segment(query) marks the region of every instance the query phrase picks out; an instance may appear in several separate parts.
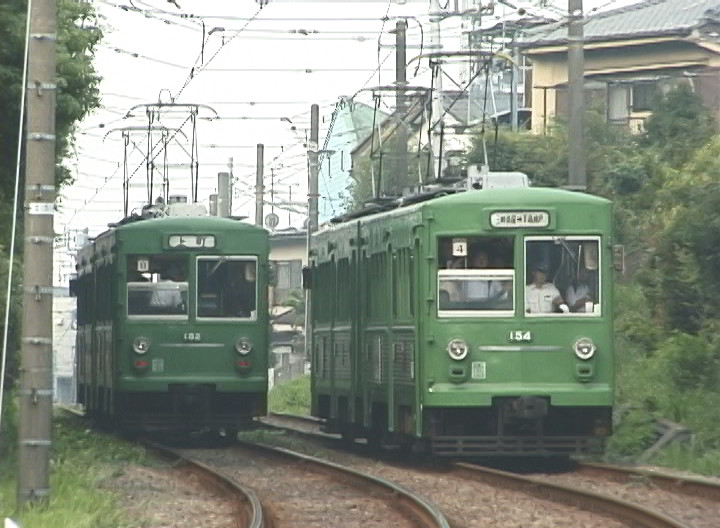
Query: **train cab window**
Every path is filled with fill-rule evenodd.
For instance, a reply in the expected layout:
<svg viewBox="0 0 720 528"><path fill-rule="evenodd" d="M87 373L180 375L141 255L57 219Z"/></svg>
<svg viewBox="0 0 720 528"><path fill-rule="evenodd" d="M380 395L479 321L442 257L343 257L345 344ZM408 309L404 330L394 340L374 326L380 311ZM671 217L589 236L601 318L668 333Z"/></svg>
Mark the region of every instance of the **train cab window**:
<svg viewBox="0 0 720 528"><path fill-rule="evenodd" d="M128 257L127 280L128 306L128 316L187 318L188 312L187 257L179 255L169 256L165 255L136 256L132 255Z"/></svg>
<svg viewBox="0 0 720 528"><path fill-rule="evenodd" d="M442 237L438 239L438 280L437 285L438 317L447 317L509 316L514 314L514 297L515 271L513 267L513 237L457 237Z"/></svg>
<svg viewBox="0 0 720 528"><path fill-rule="evenodd" d="M198 257L197 266L197 317L202 318L255 319L257 315L257 259L253 257L236 257L223 256L219 257Z"/></svg>
<svg viewBox="0 0 720 528"><path fill-rule="evenodd" d="M567 237L527 237L525 241L526 252L525 257L525 312L527 316L593 317L601 315L601 305L599 237L565 236Z"/></svg>

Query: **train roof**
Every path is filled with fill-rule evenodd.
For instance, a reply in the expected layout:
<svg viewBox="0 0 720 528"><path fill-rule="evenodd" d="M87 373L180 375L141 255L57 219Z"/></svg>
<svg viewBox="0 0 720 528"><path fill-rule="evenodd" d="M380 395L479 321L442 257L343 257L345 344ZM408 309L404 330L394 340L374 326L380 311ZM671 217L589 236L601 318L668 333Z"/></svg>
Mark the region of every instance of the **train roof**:
<svg viewBox="0 0 720 528"><path fill-rule="evenodd" d="M126 233L143 232L160 229L165 230L180 230L229 231L240 231L256 232L265 231L264 228L232 218L208 216L176 216L174 217L165 217L146 219L120 225L113 228L113 230L119 233Z"/></svg>
<svg viewBox="0 0 720 528"><path fill-rule="evenodd" d="M349 213L343 216L332 219L330 223L339 227L351 221L361 219L365 222L375 219L401 215L420 209L455 207L459 205L483 205L503 207L544 206L583 205L611 205L611 201L601 197L585 193L557 188L527 187L515 187L465 191L456 189L441 189L428 193L410 196L378 204L372 204L362 210Z"/></svg>
<svg viewBox="0 0 720 528"><path fill-rule="evenodd" d="M555 206L584 204L609 205L610 201L604 198L586 193L556 188L528 187L521 188L504 188L468 191L451 194L436 198L425 204L435 206L453 206L465 204L482 204L502 206Z"/></svg>

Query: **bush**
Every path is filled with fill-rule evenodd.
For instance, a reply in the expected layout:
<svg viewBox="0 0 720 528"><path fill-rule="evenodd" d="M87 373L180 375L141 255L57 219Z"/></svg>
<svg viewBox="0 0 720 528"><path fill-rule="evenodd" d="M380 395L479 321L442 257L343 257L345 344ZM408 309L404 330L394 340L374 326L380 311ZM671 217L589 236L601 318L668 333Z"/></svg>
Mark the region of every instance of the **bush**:
<svg viewBox="0 0 720 528"><path fill-rule="evenodd" d="M269 410L272 412L306 415L310 414L310 376L302 376L284 384L276 385L269 393Z"/></svg>

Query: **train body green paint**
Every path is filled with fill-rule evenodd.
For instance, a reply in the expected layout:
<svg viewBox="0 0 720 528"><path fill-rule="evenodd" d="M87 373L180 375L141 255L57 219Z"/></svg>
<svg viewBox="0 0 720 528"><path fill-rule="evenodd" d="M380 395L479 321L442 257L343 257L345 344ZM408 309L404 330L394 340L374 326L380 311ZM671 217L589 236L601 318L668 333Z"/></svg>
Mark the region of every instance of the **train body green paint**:
<svg viewBox="0 0 720 528"><path fill-rule="evenodd" d="M328 430L371 440L421 444L441 456L505 455L562 455L601 452L611 429L611 414L614 396L612 274L612 207L609 201L590 195L555 189L519 188L461 192L343 221L313 235L311 248L312 284L312 414L327 419Z"/></svg>
<svg viewBox="0 0 720 528"><path fill-rule="evenodd" d="M254 417L266 414L269 327L267 299L269 242L266 230L231 219L211 217L168 217L135 221L109 229L79 251L77 259L78 273L72 288L78 299L77 364L78 398L90 414L126 430L153 431L236 430Z"/></svg>

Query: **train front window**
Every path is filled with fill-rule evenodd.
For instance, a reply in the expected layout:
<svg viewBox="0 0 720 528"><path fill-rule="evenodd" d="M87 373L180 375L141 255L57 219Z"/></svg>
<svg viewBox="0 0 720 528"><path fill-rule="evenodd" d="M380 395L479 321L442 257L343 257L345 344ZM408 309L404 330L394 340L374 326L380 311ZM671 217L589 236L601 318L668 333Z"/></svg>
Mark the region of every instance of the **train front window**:
<svg viewBox="0 0 720 528"><path fill-rule="evenodd" d="M255 319L257 314L257 259L253 257L198 257L197 266L197 317L202 318Z"/></svg>
<svg viewBox="0 0 720 528"><path fill-rule="evenodd" d="M437 308L439 317L462 317L507 316L514 314L514 292L515 272L513 268L513 237L449 236L438 238L438 255Z"/></svg>
<svg viewBox="0 0 720 528"><path fill-rule="evenodd" d="M136 317L187 318L188 306L187 257L179 255L130 255L127 261L127 295L128 317Z"/></svg>
<svg viewBox="0 0 720 528"><path fill-rule="evenodd" d="M593 317L601 315L600 260L600 237L562 236L556 237L527 237L525 241L525 312L527 316Z"/></svg>

